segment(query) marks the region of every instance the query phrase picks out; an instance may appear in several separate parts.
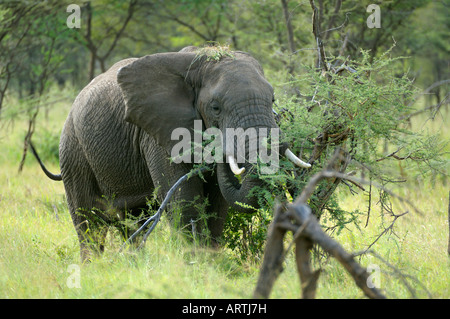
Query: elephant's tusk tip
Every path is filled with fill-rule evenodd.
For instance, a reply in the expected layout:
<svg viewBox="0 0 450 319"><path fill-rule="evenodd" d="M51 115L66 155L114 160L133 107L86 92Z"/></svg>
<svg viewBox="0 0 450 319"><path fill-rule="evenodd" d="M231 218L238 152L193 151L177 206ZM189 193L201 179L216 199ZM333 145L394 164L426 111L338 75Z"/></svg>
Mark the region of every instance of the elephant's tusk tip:
<svg viewBox="0 0 450 319"><path fill-rule="evenodd" d="M228 161L230 168L235 175L240 175L245 172L245 167L239 168L239 167L236 162L235 158L233 156L229 155L228 157Z"/></svg>
<svg viewBox="0 0 450 319"><path fill-rule="evenodd" d="M305 162L298 158L293 152L288 149L286 149L285 154L286 157L290 160L296 165L300 167L306 168L310 168L311 166L311 164Z"/></svg>

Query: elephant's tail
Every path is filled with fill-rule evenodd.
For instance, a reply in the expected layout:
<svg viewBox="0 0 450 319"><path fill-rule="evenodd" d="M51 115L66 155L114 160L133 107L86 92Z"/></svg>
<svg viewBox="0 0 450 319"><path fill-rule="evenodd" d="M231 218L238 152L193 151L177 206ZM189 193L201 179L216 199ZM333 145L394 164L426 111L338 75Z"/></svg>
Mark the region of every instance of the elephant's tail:
<svg viewBox="0 0 450 319"><path fill-rule="evenodd" d="M45 174L51 179L57 181L62 181L62 177L61 174L56 175L49 172L45 166L42 162L33 145L30 140L29 144L33 154L36 158Z"/></svg>

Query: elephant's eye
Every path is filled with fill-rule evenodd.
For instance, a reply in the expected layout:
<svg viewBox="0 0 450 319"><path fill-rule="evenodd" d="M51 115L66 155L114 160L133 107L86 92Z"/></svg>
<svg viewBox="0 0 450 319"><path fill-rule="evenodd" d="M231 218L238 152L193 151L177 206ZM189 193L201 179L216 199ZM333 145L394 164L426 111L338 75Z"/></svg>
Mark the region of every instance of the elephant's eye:
<svg viewBox="0 0 450 319"><path fill-rule="evenodd" d="M213 103L211 109L212 107L213 112L217 114L220 113L221 110L219 104L217 103Z"/></svg>

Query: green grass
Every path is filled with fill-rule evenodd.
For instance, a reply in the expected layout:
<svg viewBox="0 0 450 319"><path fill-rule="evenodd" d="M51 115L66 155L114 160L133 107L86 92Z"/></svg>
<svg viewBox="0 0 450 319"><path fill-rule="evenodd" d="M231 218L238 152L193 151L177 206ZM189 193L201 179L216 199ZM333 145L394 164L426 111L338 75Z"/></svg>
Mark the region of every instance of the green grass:
<svg viewBox="0 0 450 319"><path fill-rule="evenodd" d="M240 262L233 253L225 249L211 250L189 243L163 219L149 239L144 250L120 252L120 241L113 231L108 237L105 253L88 264L80 265L78 240L65 204L63 183L48 180L30 155L21 174L17 173L21 155L22 141L26 128L26 120L17 118L13 127L0 131L0 215L0 298L250 298L256 285L260 264L256 262ZM433 298L450 298L450 262L447 254L448 234L447 208L449 187L443 179L415 178L413 172L406 172L414 181L395 191L408 198L422 210L423 216L412 211L397 220L394 231L382 237L373 248L377 253L403 273L417 278L426 289L409 278L408 282L418 298L428 298L427 289ZM317 294L317 298L363 298L362 294L342 267L334 259L324 263ZM382 213L374 198L369 226L363 228L366 216L362 216L362 226L360 230L353 227L344 230L334 237L349 251L360 251L366 248L383 229L380 223ZM387 274L391 269L373 256L365 255L359 260L363 265L376 264L381 267L380 286L389 298L412 298L411 294L404 286L398 276ZM285 270L275 284L271 298L300 298L299 282L292 251L285 263ZM60 106L51 111L49 120L40 117L37 134L45 128L57 135L61 129L68 108ZM365 195L352 196L343 190L339 195L344 207L366 209ZM449 136L448 129L443 129L442 121L431 124L442 129L443 136ZM401 202L394 201L400 212L408 209ZM50 169L55 172L59 171L57 164L50 162ZM391 220L384 214L383 224L388 226ZM77 272L78 268L80 289L76 287Z"/></svg>

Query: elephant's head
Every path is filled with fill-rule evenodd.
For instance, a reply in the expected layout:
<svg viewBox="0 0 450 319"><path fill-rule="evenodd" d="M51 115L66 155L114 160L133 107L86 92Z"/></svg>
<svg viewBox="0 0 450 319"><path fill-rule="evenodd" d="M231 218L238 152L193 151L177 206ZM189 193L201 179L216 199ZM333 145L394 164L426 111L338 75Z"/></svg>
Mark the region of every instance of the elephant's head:
<svg viewBox="0 0 450 319"><path fill-rule="evenodd" d="M261 185L261 179L257 177L249 160L252 151L261 147L261 135L249 136L246 143L239 144L226 138L227 129L240 129L247 133L249 128L254 128L258 133L278 128L272 112L273 96L273 88L265 78L260 64L248 54L241 52L234 52L222 56L218 59L211 59L198 53L194 47L188 47L179 52L155 54L143 57L120 69L118 73L118 82L123 92L126 105L126 120L137 125L153 136L160 145L166 149L169 155L179 140L172 140L172 132L178 128L186 128L194 135L194 120L201 120L204 128L217 127L223 134L223 160L217 164L217 177L222 194L229 204L242 211L243 209L234 203L240 202L255 206L255 198L248 198L249 191L255 186ZM283 144L279 151L289 156L299 165L309 168L309 165L296 158ZM241 174L241 182L234 176ZM236 154L242 154L241 158L236 158Z"/></svg>

